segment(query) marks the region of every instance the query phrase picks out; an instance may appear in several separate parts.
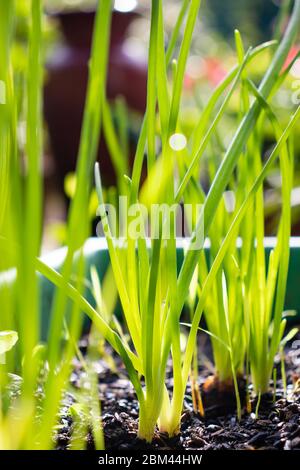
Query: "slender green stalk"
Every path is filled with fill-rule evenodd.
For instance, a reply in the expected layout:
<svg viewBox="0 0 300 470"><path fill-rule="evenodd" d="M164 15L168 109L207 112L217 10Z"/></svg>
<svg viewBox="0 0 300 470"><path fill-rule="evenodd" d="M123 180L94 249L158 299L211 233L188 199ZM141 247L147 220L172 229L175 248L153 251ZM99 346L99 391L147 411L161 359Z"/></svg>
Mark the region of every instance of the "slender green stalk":
<svg viewBox="0 0 300 470"><path fill-rule="evenodd" d="M27 107L27 139L26 143L27 163L27 169L25 193L25 205L26 217L24 227L24 238L22 254L20 277L19 281L22 285L22 291L27 293L22 300L22 326L24 345L24 377L25 381L24 386L28 387L27 392L32 395L35 378L30 361L34 348L39 338L39 316L38 283L36 276L34 260L39 254L41 239L42 215L42 179L41 175L42 167L41 159L42 155L42 121L41 114L42 72L41 27L41 0L33 0L31 6L31 23L29 50L27 93L28 98Z"/></svg>

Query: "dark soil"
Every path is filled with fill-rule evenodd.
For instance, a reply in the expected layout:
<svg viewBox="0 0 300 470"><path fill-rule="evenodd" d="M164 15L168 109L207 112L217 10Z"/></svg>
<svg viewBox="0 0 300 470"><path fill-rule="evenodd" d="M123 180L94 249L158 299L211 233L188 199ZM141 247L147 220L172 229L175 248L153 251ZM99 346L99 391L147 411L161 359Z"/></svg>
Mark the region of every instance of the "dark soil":
<svg viewBox="0 0 300 470"><path fill-rule="evenodd" d="M262 397L257 418L255 414L256 400L252 399L251 405L252 411L247 413L244 408L242 418L239 423L234 410L229 404L228 409L224 409L224 401L218 395L218 402L206 409L206 417L202 418L194 412L192 406L190 384L187 388L180 435L172 439L157 432L151 445L137 438L138 404L132 387L121 364L117 364L122 370L121 374L112 373L104 361L97 362L96 366L99 379L99 396L101 401L103 426L106 450L151 450L155 449L164 450L197 450L224 450L228 449L245 450L265 449L289 450L300 449L300 367L299 352L291 346L287 348L285 357L287 384L287 394L284 393L282 381L280 375L280 358L275 362L278 370L278 377L275 398L272 393ZM56 438L57 449L66 449L70 447L70 438L73 426L69 410L71 405L76 401L76 394L82 385L83 371L79 362L75 366L71 381L73 391L65 396L61 412L60 425ZM201 364L199 377L201 388L212 372L208 360L205 365ZM89 431L85 437L87 449L94 449L93 440ZM172 380L168 377L167 382L168 387L172 388Z"/></svg>

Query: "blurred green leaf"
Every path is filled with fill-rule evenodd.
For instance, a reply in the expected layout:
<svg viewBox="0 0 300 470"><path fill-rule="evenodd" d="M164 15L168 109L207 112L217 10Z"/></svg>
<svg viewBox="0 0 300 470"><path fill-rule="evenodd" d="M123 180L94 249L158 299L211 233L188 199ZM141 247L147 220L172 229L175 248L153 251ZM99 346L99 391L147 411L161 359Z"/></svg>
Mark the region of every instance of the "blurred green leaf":
<svg viewBox="0 0 300 470"><path fill-rule="evenodd" d="M0 354L3 354L11 350L14 346L18 340L18 333L14 331L3 331L1 332L0 333Z"/></svg>

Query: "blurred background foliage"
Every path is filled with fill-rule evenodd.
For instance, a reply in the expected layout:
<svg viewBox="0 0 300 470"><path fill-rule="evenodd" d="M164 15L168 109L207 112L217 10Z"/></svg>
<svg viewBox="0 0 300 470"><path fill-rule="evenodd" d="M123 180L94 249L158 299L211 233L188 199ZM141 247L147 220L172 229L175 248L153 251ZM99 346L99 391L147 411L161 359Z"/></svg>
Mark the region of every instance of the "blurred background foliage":
<svg viewBox="0 0 300 470"><path fill-rule="evenodd" d="M45 66L44 83L45 146L44 151L45 199L45 250L64 242L65 214L73 191L67 190L76 162L87 77L87 68L96 0L44 0L46 14L43 25ZM203 0L194 36L185 79L185 90L180 117L182 131L189 137L212 91L237 62L234 39L234 29L239 28L246 48L280 36L285 26L291 4L291 0ZM108 92L113 120L119 132L125 133L123 153L124 167L130 166L146 100L147 48L150 25L150 0L115 0L115 8L113 19L108 84ZM207 161L211 158L220 159L229 140L237 126L239 118L239 98L237 92L230 102L225 118L218 127L218 136L213 152L207 152L199 175L206 190ZM28 32L29 1L17 0L16 5L16 31L12 57L17 80L21 80L27 63L26 39ZM299 67L295 67L283 86L273 99L273 105L282 123L286 124L294 107L292 97L297 91L296 84L300 77ZM276 213L280 205L280 179L275 169L267 180L265 195L270 217L268 232L272 235L276 222ZM104 182L109 192L115 194L117 174L105 134L101 139L98 157L104 169ZM293 196L294 235L300 233L300 157L300 143L297 138L295 142L296 167ZM167 43L181 4L181 0L164 0ZM249 75L254 82L258 83L270 60L271 52L267 51L249 65ZM266 152L275 140L271 126L266 121L265 130L265 146ZM118 122L126 122L126 128L118 129ZM291 61L299 47L291 52Z"/></svg>

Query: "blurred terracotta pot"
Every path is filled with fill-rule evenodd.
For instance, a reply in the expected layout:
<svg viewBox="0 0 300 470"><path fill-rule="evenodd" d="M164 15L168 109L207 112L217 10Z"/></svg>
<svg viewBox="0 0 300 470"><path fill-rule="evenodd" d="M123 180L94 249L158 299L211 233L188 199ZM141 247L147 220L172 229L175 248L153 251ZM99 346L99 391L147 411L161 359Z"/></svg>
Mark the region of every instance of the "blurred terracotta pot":
<svg viewBox="0 0 300 470"><path fill-rule="evenodd" d="M88 72L87 64L89 59L95 12L64 12L56 15L60 23L65 42L55 51L47 65L47 77L44 92L44 111L58 176L61 182L67 173L74 170L77 156L86 91ZM122 94L130 108L143 113L145 108L146 98L147 64L139 59L128 55L124 49L124 41L127 29L138 14L134 12L128 13L114 12L112 20L111 43L108 76L107 92L110 99ZM114 175L104 140L102 137L99 150L99 159L101 157L101 166L105 183L110 184L114 182Z"/></svg>

